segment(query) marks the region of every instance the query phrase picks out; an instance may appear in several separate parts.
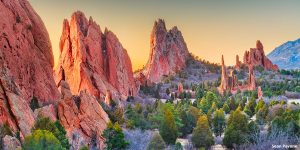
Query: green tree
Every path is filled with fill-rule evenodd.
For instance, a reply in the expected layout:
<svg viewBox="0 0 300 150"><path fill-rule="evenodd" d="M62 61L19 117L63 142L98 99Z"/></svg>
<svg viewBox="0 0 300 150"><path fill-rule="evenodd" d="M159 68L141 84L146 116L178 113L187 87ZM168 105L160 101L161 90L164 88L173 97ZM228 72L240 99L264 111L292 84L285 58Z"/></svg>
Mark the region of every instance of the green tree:
<svg viewBox="0 0 300 150"><path fill-rule="evenodd" d="M66 137L66 132L64 128L60 123L59 121L53 122L47 117L39 117L35 123L33 130L45 130L49 131L59 140L61 144L65 149L69 149L70 147L70 145L68 139Z"/></svg>
<svg viewBox="0 0 300 150"><path fill-rule="evenodd" d="M23 147L24 150L63 150L66 148L63 148L61 144L57 138L49 131L45 130L35 130L32 135L25 137L25 141Z"/></svg>
<svg viewBox="0 0 300 150"><path fill-rule="evenodd" d="M164 150L166 147L166 145L164 141L158 132L155 132L152 138L151 139L151 140L148 146L147 145L147 150Z"/></svg>
<svg viewBox="0 0 300 150"><path fill-rule="evenodd" d="M130 144L123 138L125 137L123 133L122 129L118 123L117 121L114 125L112 122L109 122L106 129L104 130L102 135L106 140L105 139L106 148L109 150L120 149L118 150L124 149Z"/></svg>
<svg viewBox="0 0 300 150"><path fill-rule="evenodd" d="M264 105L260 108L259 109L256 114L256 121L260 124L264 123L266 119L266 117L268 114L268 106L266 104L262 104Z"/></svg>
<svg viewBox="0 0 300 150"><path fill-rule="evenodd" d="M224 107L222 107L226 114L228 114L230 111L230 109L227 103L224 103L223 106Z"/></svg>
<svg viewBox="0 0 300 150"><path fill-rule="evenodd" d="M222 136L220 135L224 132L225 124L225 117L223 109L218 109L220 110L216 110L214 114L213 121L213 130L216 136Z"/></svg>
<svg viewBox="0 0 300 150"><path fill-rule="evenodd" d="M205 148L209 148L210 146L214 144L214 140L211 132L209 126L208 120L206 116L207 115L204 115L200 116L197 122L197 126L194 129L192 135L192 141L193 145L197 148L203 147Z"/></svg>
<svg viewBox="0 0 300 150"><path fill-rule="evenodd" d="M227 128L225 129L225 133L224 137L223 142L224 145L229 148L233 148L233 144L235 144L239 145L246 142L247 138L247 133L248 129L247 126L248 122L247 117L243 114L241 112L240 108L233 111L232 111L229 117Z"/></svg>
<svg viewBox="0 0 300 150"><path fill-rule="evenodd" d="M260 130L257 124L253 121L251 121L248 125L248 139L250 143L255 143L259 136L260 132Z"/></svg>
<svg viewBox="0 0 300 150"><path fill-rule="evenodd" d="M257 113L259 109L261 109L265 104L266 103L262 100L260 100L256 106L255 109L255 113Z"/></svg>
<svg viewBox="0 0 300 150"><path fill-rule="evenodd" d="M198 103L198 108L200 108L206 115L208 111L211 107L213 102L217 102L217 98L216 94L213 94L215 93L208 91L210 92L206 92L205 96L203 97L202 98L199 104Z"/></svg>
<svg viewBox="0 0 300 150"><path fill-rule="evenodd" d="M174 117L171 111L167 109L165 112L163 121L162 122L159 130L162 137L167 144L175 144L175 142L178 136L178 130L175 121Z"/></svg>

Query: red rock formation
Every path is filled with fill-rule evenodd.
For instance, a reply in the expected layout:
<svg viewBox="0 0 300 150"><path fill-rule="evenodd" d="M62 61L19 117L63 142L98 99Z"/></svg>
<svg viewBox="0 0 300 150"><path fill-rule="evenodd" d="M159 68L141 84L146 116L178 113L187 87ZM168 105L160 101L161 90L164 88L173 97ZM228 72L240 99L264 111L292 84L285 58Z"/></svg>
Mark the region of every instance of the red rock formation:
<svg viewBox="0 0 300 150"><path fill-rule="evenodd" d="M236 55L236 63L235 68L239 70L241 67L242 62L239 60L239 55Z"/></svg>
<svg viewBox="0 0 300 150"><path fill-rule="evenodd" d="M150 45L150 52L149 59L143 72L149 82L158 82L165 75L175 74L175 73L183 68L187 59L189 55L188 49L181 33L175 25L171 30L167 31L165 23L162 19L157 20L155 23L151 34Z"/></svg>
<svg viewBox="0 0 300 150"><path fill-rule="evenodd" d="M247 85L239 85L237 77L234 73L234 72L232 69L229 76L227 74L227 70L224 62L224 58L222 54L222 61L221 72L222 70L221 79L221 83L219 87L218 88L219 91L222 95L225 91L229 91L233 94L234 94L239 90L243 91L246 90L254 90L256 89L255 76L254 72L253 67L251 64L249 67L249 74L248 81Z"/></svg>
<svg viewBox="0 0 300 150"><path fill-rule="evenodd" d="M101 136L109 120L108 116L97 101L94 96L90 95L86 90L80 92L78 96L72 96L69 85L65 81L61 80L59 88L61 92L62 96L62 100L58 103L58 115L60 120L62 124L65 128L67 132L67 136L71 145L71 149L78 149L83 146L88 145L91 149L93 146L92 140L95 140L96 144L96 149L103 149L104 143L104 138Z"/></svg>
<svg viewBox="0 0 300 150"><path fill-rule="evenodd" d="M255 77L254 73L254 69L252 65L249 66L249 70L248 85L248 90L255 90L256 88Z"/></svg>
<svg viewBox="0 0 300 150"><path fill-rule="evenodd" d="M2 0L0 3L0 52L0 125L7 124L15 132L20 131L22 138L31 133L31 129L35 121L33 112L32 111L28 104L31 98L34 96L38 98L40 104L57 103L60 97L52 75L53 59L51 44L50 42L48 33L42 21L33 9L27 0Z"/></svg>
<svg viewBox="0 0 300 150"><path fill-rule="evenodd" d="M226 90L228 90L229 89L228 80L227 70L224 62L224 57L222 54L222 58L221 62L222 60L221 69L221 73L222 71L221 76L221 83L219 87L219 91L222 93Z"/></svg>
<svg viewBox="0 0 300 150"><path fill-rule="evenodd" d="M107 91L106 93L105 100L105 104L109 106L111 105L112 97L111 93L109 92L111 91Z"/></svg>
<svg viewBox="0 0 300 150"><path fill-rule="evenodd" d="M263 97L263 93L261 87L262 86L259 86L257 91L258 95L258 99L262 99Z"/></svg>
<svg viewBox="0 0 300 150"><path fill-rule="evenodd" d="M245 51L244 58L244 65L245 63L248 67L252 65L253 66L261 66L268 70L278 71L278 66L273 64L265 55L264 50L262 43L258 40L256 44L256 48L252 48L248 51Z"/></svg>
<svg viewBox="0 0 300 150"><path fill-rule="evenodd" d="M33 113L31 109L24 98L20 90L20 89L9 76L5 72L1 72L0 75L0 123L1 125L6 124L8 124L11 129L16 132L16 131L20 130L21 134L21 136L25 137L25 135L29 135L31 133L31 129L34 123L34 117Z"/></svg>
<svg viewBox="0 0 300 150"><path fill-rule="evenodd" d="M90 18L88 21L82 12L76 12L72 15L70 23L66 19L63 24L63 30L60 42L60 61L55 73L57 85L62 80L68 81L72 93L76 94L85 89L97 97L102 97L104 100L105 93L107 90L111 91L113 97L116 98L126 99L127 96L136 95L137 91L133 75L131 62L126 50L122 46L116 36L110 31L106 29L104 33L102 33L100 27Z"/></svg>
<svg viewBox="0 0 300 150"><path fill-rule="evenodd" d="M42 21L33 9L27 0L4 0L0 2L0 24L1 28L0 33L0 52L3 63L0 64L0 68L7 68L9 71L11 76L15 83L20 87L20 91L24 99L29 102L32 96L36 96L41 103L55 103L59 98L59 94L55 84L52 72L53 63L54 63L51 45L48 33Z"/></svg>
<svg viewBox="0 0 300 150"><path fill-rule="evenodd" d="M181 82L180 84L179 82L178 87L178 92L179 94L184 92L184 88Z"/></svg>

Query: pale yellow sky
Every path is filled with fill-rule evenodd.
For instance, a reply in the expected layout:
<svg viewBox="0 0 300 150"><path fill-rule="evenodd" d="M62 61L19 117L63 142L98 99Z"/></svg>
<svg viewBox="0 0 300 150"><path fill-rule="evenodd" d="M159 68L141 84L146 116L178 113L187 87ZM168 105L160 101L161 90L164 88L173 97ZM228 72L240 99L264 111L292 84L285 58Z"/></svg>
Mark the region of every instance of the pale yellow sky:
<svg viewBox="0 0 300 150"><path fill-rule="evenodd" d="M130 56L134 69L141 68L147 61L150 48L150 33L152 29L154 21L158 18L164 19L168 29L176 25L182 32L190 52L202 58L210 61L219 63L223 53L226 65L231 65L235 63L235 55L239 53L241 60L245 50L255 46L256 40L261 40L265 48L265 53L268 54L272 49L289 40L294 40L300 38L300 1L294 0L288 0L284 1L278 0L255 0L251 1L237 0L214 0L216 1L192 0L183 1L175 0L154 0L150 1L142 0L116 0L112 1L90 0L29 0L34 8L43 20L49 32L52 43L56 64L59 56L59 50L58 46L62 28L62 23L64 18L69 19L72 13L77 10L83 11L87 17L92 16L95 21L99 24L102 30L106 27L117 35L124 48L126 48Z"/></svg>

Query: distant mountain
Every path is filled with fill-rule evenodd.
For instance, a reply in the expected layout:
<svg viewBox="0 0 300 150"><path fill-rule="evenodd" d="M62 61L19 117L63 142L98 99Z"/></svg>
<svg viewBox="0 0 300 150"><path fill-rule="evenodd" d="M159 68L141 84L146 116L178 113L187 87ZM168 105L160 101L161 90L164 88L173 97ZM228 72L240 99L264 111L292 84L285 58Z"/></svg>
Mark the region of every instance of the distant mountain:
<svg viewBox="0 0 300 150"><path fill-rule="evenodd" d="M294 41L289 41L276 48L267 56L273 63L278 65L280 69L300 69L300 38Z"/></svg>

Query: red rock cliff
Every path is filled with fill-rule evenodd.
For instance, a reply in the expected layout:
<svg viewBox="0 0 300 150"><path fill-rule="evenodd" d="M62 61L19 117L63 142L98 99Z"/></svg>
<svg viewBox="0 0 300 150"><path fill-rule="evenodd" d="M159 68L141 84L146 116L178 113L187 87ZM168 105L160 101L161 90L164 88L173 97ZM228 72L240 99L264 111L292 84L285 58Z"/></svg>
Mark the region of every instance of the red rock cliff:
<svg viewBox="0 0 300 150"><path fill-rule="evenodd" d="M53 61L52 49L48 33L42 21L33 9L27 0L1 0L0 3L0 56L0 125L7 124L14 132L19 131L23 137L31 133L31 129L34 123L34 115L28 104L30 100L33 96L37 97L41 105L42 104L55 103L59 100L60 96L54 81L52 73Z"/></svg>
<svg viewBox="0 0 300 150"><path fill-rule="evenodd" d="M59 99L59 93L55 85L55 84L52 72L53 64L53 55L48 33L42 21L33 9L27 0L4 0L0 2L0 24L1 28L0 33L0 52L3 60L3 64L1 64L1 68L7 68L15 83L20 87L20 91L24 99L28 102L32 96L36 96L41 101L39 102L51 103Z"/></svg>
<svg viewBox="0 0 300 150"><path fill-rule="evenodd" d="M126 51L122 46L115 34L105 29L104 33L101 32L100 26L95 23L91 18L88 20L83 13L78 11L73 14L70 21L64 19L62 35L60 41L60 57L59 64L55 71L56 81L57 85L62 79L69 83L72 93L77 94L82 90L86 89L87 91L95 96L104 98L105 94L108 89L112 94L113 98L119 98L124 99L128 96L137 94L137 90L133 76L131 61Z"/></svg>
<svg viewBox="0 0 300 150"><path fill-rule="evenodd" d="M185 66L186 60L189 54L188 49L181 33L175 25L171 30L167 31L164 20L160 19L155 22L151 35L150 44L150 52L149 59L147 63L143 72L146 78L150 82L158 82L164 74L165 75L174 74Z"/></svg>

